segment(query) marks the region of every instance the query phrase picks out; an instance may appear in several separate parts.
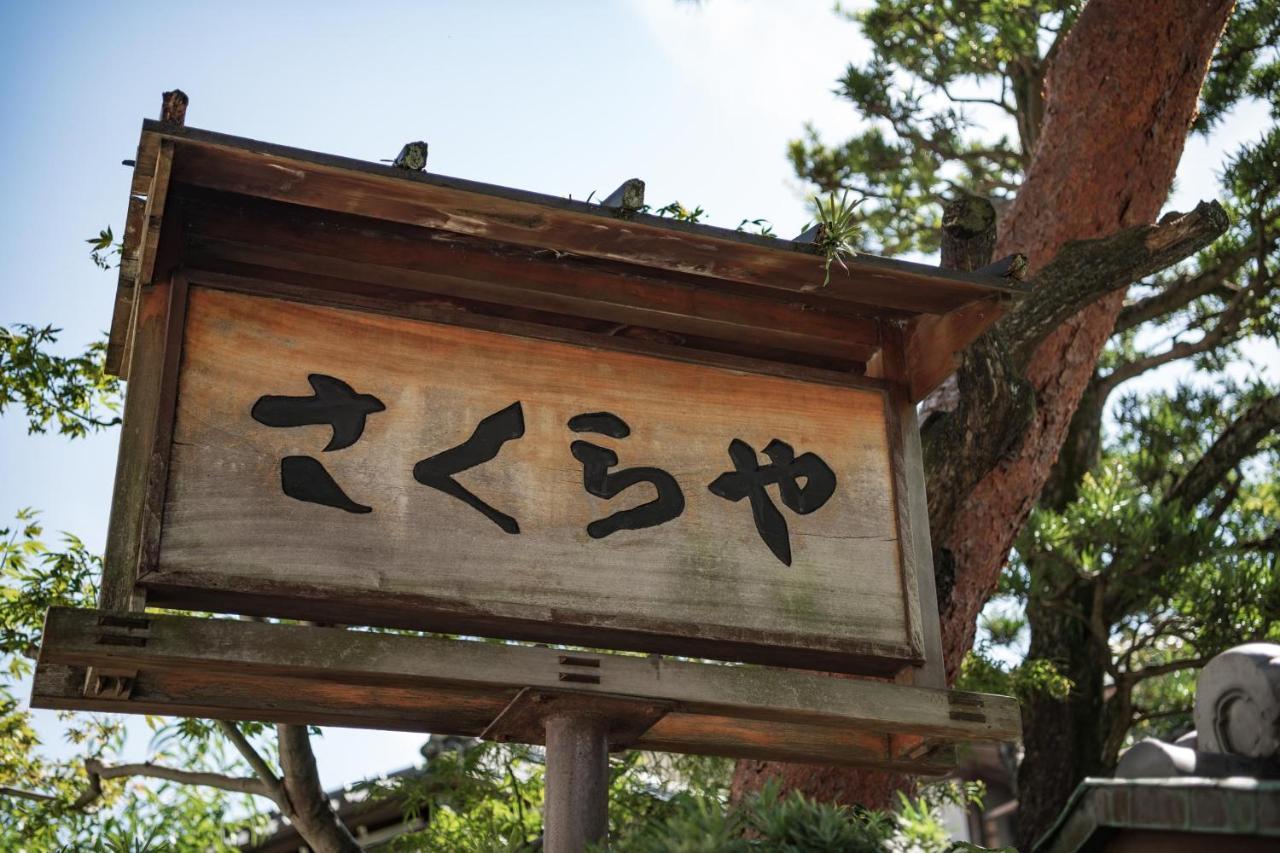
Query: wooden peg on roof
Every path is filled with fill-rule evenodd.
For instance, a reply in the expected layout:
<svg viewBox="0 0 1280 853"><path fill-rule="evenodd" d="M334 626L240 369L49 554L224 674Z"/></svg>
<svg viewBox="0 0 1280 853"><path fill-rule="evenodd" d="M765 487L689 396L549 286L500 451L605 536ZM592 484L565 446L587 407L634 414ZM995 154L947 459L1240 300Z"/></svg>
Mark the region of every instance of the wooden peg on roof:
<svg viewBox="0 0 1280 853"><path fill-rule="evenodd" d="M405 143L393 162L393 166L410 171L425 171L428 158L428 143L423 141Z"/></svg>
<svg viewBox="0 0 1280 853"><path fill-rule="evenodd" d="M188 96L179 89L162 92L162 105L160 120L166 123L179 126L185 126L185 116L189 101Z"/></svg>
<svg viewBox="0 0 1280 853"><path fill-rule="evenodd" d="M626 181L605 198L601 203L602 207L613 208L619 215L630 216L644 209L645 200L645 182L635 177Z"/></svg>
<svg viewBox="0 0 1280 853"><path fill-rule="evenodd" d="M814 224L798 235L791 241L794 243L805 243L812 244L818 241L822 233L822 224Z"/></svg>
<svg viewBox="0 0 1280 853"><path fill-rule="evenodd" d="M1027 256L1020 253L1015 253L979 269L975 272L981 274L1019 281L1024 280L1028 262Z"/></svg>

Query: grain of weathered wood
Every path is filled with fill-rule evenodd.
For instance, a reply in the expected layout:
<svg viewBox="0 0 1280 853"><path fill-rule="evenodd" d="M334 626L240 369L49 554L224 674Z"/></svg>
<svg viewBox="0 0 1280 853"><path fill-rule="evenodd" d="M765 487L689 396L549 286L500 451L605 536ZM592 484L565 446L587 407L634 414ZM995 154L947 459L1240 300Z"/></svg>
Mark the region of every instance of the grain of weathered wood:
<svg viewBox="0 0 1280 853"><path fill-rule="evenodd" d="M908 321L906 337L908 370L906 376L912 400L921 400L956 371L960 354L1004 313L1010 302L1002 297L990 297L970 304L945 315L923 314Z"/></svg>
<svg viewBox="0 0 1280 853"><path fill-rule="evenodd" d="M156 145L155 157L150 166L150 177L141 211L136 211L136 197L131 199L125 231L122 237L121 267L108 347L106 371L127 380L132 358L133 337L137 329L140 300L139 289L151 284L171 175L174 147L171 140L159 140ZM116 336L122 330L122 338Z"/></svg>
<svg viewBox="0 0 1280 853"><path fill-rule="evenodd" d="M266 203L229 205L195 198L187 202L186 223L191 236L187 263L207 268L220 262L247 264L345 280L348 291L366 285L516 306L718 339L864 362L879 348L879 323L875 318L833 312L778 300L776 291L738 287L718 291L706 277L684 282L672 273L660 278L637 268L515 248L498 248L428 229Z"/></svg>
<svg viewBox="0 0 1280 853"><path fill-rule="evenodd" d="M929 757L902 756L892 757L889 746L889 736L842 726L810 725L727 717L671 713L654 725L639 742L645 748L661 751L708 755L727 755L739 758L854 766L911 773L926 776L943 774L954 768L954 763Z"/></svg>
<svg viewBox="0 0 1280 853"><path fill-rule="evenodd" d="M105 359L105 372L126 379L128 366L124 356L128 348L134 316L134 288L137 277L139 242L145 214L146 200L132 195L129 200L124 229L121 238L122 248L119 263L116 291Z"/></svg>
<svg viewBox="0 0 1280 853"><path fill-rule="evenodd" d="M82 696L85 667L41 663L34 678L31 701L32 708L145 714L348 727L479 736L493 716L506 706L500 694L483 695L442 685L397 687L323 682L319 680L275 676L259 679L233 674L158 669L140 672L128 702ZM631 746L636 749L859 766L930 775L940 775L955 767L944 755L894 757L888 750L887 737L839 726L772 723L748 719L676 713L669 714Z"/></svg>
<svg viewBox="0 0 1280 853"><path fill-rule="evenodd" d="M487 616L500 636L504 619L590 629L604 646L614 631L682 637L690 654L713 654L721 641L915 660L906 605L914 591L903 587L882 393L801 383L431 324L194 288L191 292L164 530L159 558L144 585L173 587L172 575L218 587L294 589L354 600L369 594L421 600L421 627L442 629L433 616L464 610ZM783 566L760 539L748 506L711 495L708 485L731 466L728 442L740 438L760 450L775 437L823 457L837 474L838 486L827 505L804 517L779 506L789 526L794 564ZM654 465L674 475L686 499L682 516L660 526L590 538L588 523L653 498L653 486L639 485L609 501L586 494L570 442L588 438L619 453L619 468ZM328 455L329 427L273 428L253 421L249 411L263 394L309 396L309 374L331 375L384 402L387 411L370 414L360 441ZM526 434L504 445L497 459L458 475L467 488L519 522L519 536L509 535L473 508L412 479L416 462L464 442L482 419L517 402L521 404ZM374 510L358 514L289 498L280 489L280 459L311 455L320 459L351 499ZM570 432L566 422L577 413L612 411L631 425L631 437L617 440ZM197 609L207 606L196 591L180 603Z"/></svg>
<svg viewBox="0 0 1280 853"><path fill-rule="evenodd" d="M170 174L173 189L185 193L221 193L234 203L269 204L274 200L287 202L299 213L311 208L322 217L361 216L388 226L405 225L506 250L518 247L571 261L617 262L676 280L697 280L722 294L767 292L809 310L839 303L868 317L904 320L923 315L913 346L922 374L945 370L957 341L931 331L930 315L943 315L990 296L1021 294L1026 285L991 275L956 273L904 262L859 255L829 286L813 291L812 284L821 277L821 262L810 247L707 226L674 222L641 214L630 220L618 220L604 207L430 174L418 173L148 121L139 147L133 193L147 195L156 178L162 142L172 144L179 171ZM689 336L690 347L723 340L741 321L695 310L689 318L677 302L665 316L661 305L648 306L663 320L651 324L642 318L618 319L620 334ZM756 326L737 346L761 346L763 357L787 359L785 346L799 344L796 351L812 359L822 355L821 347L810 343L804 323L781 322ZM575 312L591 303L579 293L559 294L550 282L519 288L528 297ZM874 338L858 331L832 346L830 356L853 355L852 369L871 356ZM128 323L113 322L111 367L127 368L127 360L117 365ZM590 316L619 316L631 308L608 300ZM489 298L510 298L507 281L487 282ZM130 308L127 287L117 292L117 313L125 317ZM126 259L146 250L126 234ZM308 251L323 253L324 236L316 235ZM936 380L923 374L913 385L917 390ZM953 322L941 330L951 334L959 324Z"/></svg>
<svg viewBox="0 0 1280 853"><path fill-rule="evenodd" d="M139 266L137 283L143 286L150 284L155 264L156 255L160 242L160 235L170 184L174 152L174 146L172 140L161 140L159 146L153 178L148 192L138 255Z"/></svg>
<svg viewBox="0 0 1280 853"><path fill-rule="evenodd" d="M938 739L1008 740L1018 735L1020 720L1016 701L1011 698L847 678L837 678L790 669L691 662L655 656L645 657L595 652L566 652L550 648L365 632L331 628L147 614L146 645L101 644L96 612L54 607L49 614L40 661L45 664L77 664L233 675L244 672L265 683L275 677L322 680L328 683L418 685L443 683L486 692L524 687L563 690L564 654L598 659L599 684L574 683L574 691L649 698L674 703L681 713L850 727L866 731L909 734ZM515 694L512 690L494 713L501 711Z"/></svg>
<svg viewBox="0 0 1280 853"><path fill-rule="evenodd" d="M915 402L906 385L910 368L902 332L887 326L880 358L881 373L888 384L887 399L892 436L895 505L903 551L904 584L917 592L908 601L910 624L920 626L923 664L911 670L913 683L923 686L942 688L947 686L943 667L936 587L932 556L927 501L924 484L923 457Z"/></svg>
<svg viewBox="0 0 1280 853"><path fill-rule="evenodd" d="M762 238L640 215L615 227L604 227L601 218L613 219L610 209L429 174L414 173L190 129L176 130L153 124L147 127L201 155L180 158L181 180L194 185L326 209L355 212L391 220L455 231L503 242L631 262L801 293L824 281L823 260L815 253L785 241ZM970 301L979 292L1017 292L1019 287L992 278L946 274L918 265L860 256L834 274L825 294L915 311L946 312Z"/></svg>
<svg viewBox="0 0 1280 853"><path fill-rule="evenodd" d="M279 676L259 678L243 673L203 672L196 666L185 671L158 669L141 671L135 680L129 702L83 695L86 668L78 665L40 664L32 688L32 707L59 710L85 710L108 713L138 713L203 718L258 721L302 725L321 725L476 736L516 693L515 689L487 692L434 683L430 687L358 684Z"/></svg>
<svg viewBox="0 0 1280 853"><path fill-rule="evenodd" d="M197 283L216 289L335 308L347 308L384 315L466 327L532 339L559 342L592 349L646 355L670 361L718 367L733 371L773 376L842 387L884 391L886 382L828 364L824 358L820 364L798 363L764 347L744 347L746 352L691 347L638 336L610 334L591 321L570 322L561 314L548 323L539 312L522 311L512 317L508 312L495 316L471 309L470 303L439 299L406 301L401 294L375 290L352 290L345 280L335 280L315 275L297 275L279 270L238 264L221 273L198 268L190 271Z"/></svg>
<svg viewBox="0 0 1280 853"><path fill-rule="evenodd" d="M955 740L1007 740L1017 737L1020 717L1014 699L759 667L721 665L601 653L352 631L335 628L149 615L145 626L125 630L145 644L103 644L97 612L57 608L50 611L33 694L33 706L302 722L479 735L505 710L521 688L564 692L558 674L589 657L599 663L600 684L573 684L577 694L657 702L668 712L633 743L636 748L831 763L861 764L924 773L942 772L949 765L944 745ZM139 670L129 700L112 703L80 697L85 665ZM81 673L79 682L66 673L69 667Z"/></svg>
<svg viewBox="0 0 1280 853"><path fill-rule="evenodd" d="M186 299L186 282L179 278L137 289L135 331L129 353L131 360L107 540L104 555L104 573L98 603L106 610L141 609L145 597L135 586L143 559L153 546L159 530L157 513L162 509L179 356L181 351L182 314Z"/></svg>

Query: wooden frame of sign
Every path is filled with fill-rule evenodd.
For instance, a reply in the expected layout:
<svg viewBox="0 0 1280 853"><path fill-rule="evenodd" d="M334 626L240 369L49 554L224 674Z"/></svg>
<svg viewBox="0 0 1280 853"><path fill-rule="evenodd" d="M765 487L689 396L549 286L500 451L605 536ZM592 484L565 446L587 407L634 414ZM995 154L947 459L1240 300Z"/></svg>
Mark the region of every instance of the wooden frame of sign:
<svg viewBox="0 0 1280 853"><path fill-rule="evenodd" d="M950 372L955 355L995 319L1020 283L859 255L829 270L811 245L663 219L623 207L571 201L148 122L138 151L108 360L129 383L99 612L51 614L32 704L362 725L537 740L521 709L532 700L564 702L563 691L640 707L620 745L941 771L945 742L1017 735L1013 700L945 692L915 403ZM144 615L146 605L729 661L746 667L314 627ZM835 679L794 669L847 673L860 679Z"/></svg>

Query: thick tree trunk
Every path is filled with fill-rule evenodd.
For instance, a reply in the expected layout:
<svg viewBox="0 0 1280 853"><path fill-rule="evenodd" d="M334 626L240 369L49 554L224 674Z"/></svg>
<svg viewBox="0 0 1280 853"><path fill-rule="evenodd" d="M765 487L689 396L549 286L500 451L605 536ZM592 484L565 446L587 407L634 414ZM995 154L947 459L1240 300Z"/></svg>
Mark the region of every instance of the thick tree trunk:
<svg viewBox="0 0 1280 853"><path fill-rule="evenodd" d="M1229 0L1094 0L1087 5L1064 42L1046 82L1048 110L1026 180L1002 225L996 253L1025 252L1033 269L1048 262L1067 241L1103 237L1125 227L1154 221L1167 197L1197 105L1199 91L1213 51L1233 5ZM1071 419L1121 307L1125 293L1120 290L1077 314L1040 345L1028 362L1027 375L1036 396L1036 411L1017 453L988 474L966 498L945 545L955 558L956 573L954 591L943 613L943 639L948 675L953 678L963 657L972 645L979 611L991 595L1012 543L1040 494L1064 440Z"/></svg>
<svg viewBox="0 0 1280 853"><path fill-rule="evenodd" d="M1001 226L996 256L1022 252L1030 257L1033 271L1047 264L1068 241L1104 237L1127 227L1154 221L1167 196L1196 107L1198 95L1210 58L1233 4L1228 0L1090 0L1062 45L1046 80L1044 121L1024 184ZM948 596L940 601L945 662L951 680L974 639L977 615L993 591L1014 539L1041 493L1103 346L1114 325L1124 297L1123 288L1078 313L1043 341L1026 361L1026 378L1036 401L1019 442L960 499L954 521L935 548L944 553L952 573ZM880 774L742 761L735 777L735 794L753 790L769 778L824 799L884 808L904 780ZM956 431L943 431L940 440L955 440ZM1007 424L991 423L991 432L1003 432ZM1021 407L1011 407L1010 413L1025 418ZM948 453L946 446L925 451Z"/></svg>
<svg viewBox="0 0 1280 853"><path fill-rule="evenodd" d="M1017 847L1021 850L1032 850L1032 844L1051 826L1077 784L1088 775L1097 775L1102 769L1102 746L1104 738L1104 678L1106 662L1085 622L1050 607L1033 597L1026 608L1031 632L1029 656L1053 661L1061 674L1072 680L1073 686L1067 698L1059 700L1041 691L1023 700L1024 754L1018 773ZM1078 583L1074 595L1057 598L1057 605L1074 605L1087 613L1092 604L1092 588Z"/></svg>

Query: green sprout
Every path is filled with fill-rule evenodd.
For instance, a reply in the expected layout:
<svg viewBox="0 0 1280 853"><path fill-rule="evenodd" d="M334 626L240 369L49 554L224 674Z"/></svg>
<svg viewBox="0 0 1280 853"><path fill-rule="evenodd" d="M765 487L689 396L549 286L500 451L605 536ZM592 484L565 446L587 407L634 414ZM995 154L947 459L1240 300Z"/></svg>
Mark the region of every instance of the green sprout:
<svg viewBox="0 0 1280 853"><path fill-rule="evenodd" d="M819 230L815 243L825 259L823 287L829 286L832 262L837 262L847 271L845 259L855 257L863 235L862 226L855 213L856 208L866 199L860 197L852 201L848 199L849 193L846 189L837 197L833 193L817 199L815 207L816 220Z"/></svg>

